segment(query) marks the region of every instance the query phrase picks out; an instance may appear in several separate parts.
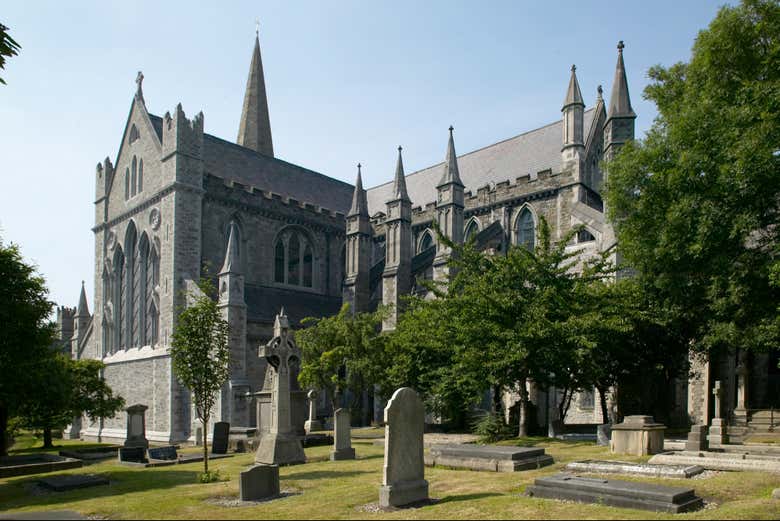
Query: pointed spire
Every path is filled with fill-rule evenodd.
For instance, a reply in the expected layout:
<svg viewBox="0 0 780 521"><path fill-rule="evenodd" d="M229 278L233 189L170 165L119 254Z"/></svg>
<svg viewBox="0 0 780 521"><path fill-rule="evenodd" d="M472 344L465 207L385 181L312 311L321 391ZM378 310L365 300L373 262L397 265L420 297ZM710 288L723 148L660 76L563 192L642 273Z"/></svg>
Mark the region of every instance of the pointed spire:
<svg viewBox="0 0 780 521"><path fill-rule="evenodd" d="M259 42L259 35L256 35L255 43L247 83L237 141L239 145L252 149L262 154L273 157L273 149L266 91Z"/></svg>
<svg viewBox="0 0 780 521"><path fill-rule="evenodd" d="M357 166L358 171L355 189L353 195L352 204L348 214L348 216L358 215L363 216L368 216L367 198L365 190L363 188L361 174L361 165L359 162Z"/></svg>
<svg viewBox="0 0 780 521"><path fill-rule="evenodd" d="M86 295L84 281L82 281L80 296L76 316L89 316L89 312Z"/></svg>
<svg viewBox="0 0 780 521"><path fill-rule="evenodd" d="M625 46L622 40L617 44L618 53L618 57L614 79L611 93L608 114L608 118L617 117L636 117L631 105L624 63L623 56L623 50Z"/></svg>
<svg viewBox="0 0 780 521"><path fill-rule="evenodd" d="M240 259L238 246L238 239L236 229L237 227L235 222L231 222L229 228L230 229L225 258L220 274L233 273L240 273Z"/></svg>
<svg viewBox="0 0 780 521"><path fill-rule="evenodd" d="M449 128L449 138L447 150L445 158L443 174L437 186L439 187L448 184L457 184L463 187L463 184L460 178L459 171L455 149L453 133L455 127L451 126Z"/></svg>
<svg viewBox="0 0 780 521"><path fill-rule="evenodd" d="M397 200L410 201L406 187L404 169L402 159L402 148L399 144L398 151L398 157L396 170L393 185L392 200Z"/></svg>
<svg viewBox="0 0 780 521"><path fill-rule="evenodd" d="M562 110L565 110L569 106L577 104L584 106L584 104L580 88L576 74L576 65L572 65L571 70L571 74L566 96Z"/></svg>

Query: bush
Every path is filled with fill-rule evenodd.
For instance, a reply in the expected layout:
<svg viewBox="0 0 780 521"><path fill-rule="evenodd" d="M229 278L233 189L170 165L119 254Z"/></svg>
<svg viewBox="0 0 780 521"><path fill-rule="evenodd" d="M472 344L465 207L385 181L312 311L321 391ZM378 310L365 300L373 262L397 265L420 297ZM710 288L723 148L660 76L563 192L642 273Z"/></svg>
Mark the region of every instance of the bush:
<svg viewBox="0 0 780 521"><path fill-rule="evenodd" d="M216 482L220 480L220 474L218 470L212 470L198 474L198 481L203 484Z"/></svg>
<svg viewBox="0 0 780 521"><path fill-rule="evenodd" d="M483 416L472 423L472 433L478 435L480 443L492 443L513 437L513 432L510 426L506 424L502 415L494 413L488 413Z"/></svg>

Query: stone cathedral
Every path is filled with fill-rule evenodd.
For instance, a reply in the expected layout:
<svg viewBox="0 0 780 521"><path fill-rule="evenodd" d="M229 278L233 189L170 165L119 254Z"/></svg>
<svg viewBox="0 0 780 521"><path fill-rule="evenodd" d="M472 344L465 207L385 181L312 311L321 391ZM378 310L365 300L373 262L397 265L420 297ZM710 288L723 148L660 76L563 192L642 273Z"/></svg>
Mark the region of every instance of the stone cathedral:
<svg viewBox="0 0 780 521"><path fill-rule="evenodd" d="M604 179L599 165L634 136L634 114L626 80L622 41L618 46L617 63L609 100L604 99L599 85L593 107L586 107L573 65L562 107L550 107L551 123L460 156L456 155L454 129L442 133L444 162L406 175L400 146L393 181L364 191L359 164L355 187L275 157L259 40L255 40L236 142L205 133L203 113L188 117L180 104L161 117L147 112L140 73L115 161L105 158L95 170L94 306L91 314L83 288L77 308L58 308L60 335L74 358L98 358L106 364L105 376L112 388L130 404L146 404L147 437L153 442L194 441L198 428L189 395L173 375L168 349L177 314L202 275L215 279L220 307L230 325L231 375L220 395L215 420L229 421L232 426L265 429L272 377L257 349L271 338L275 314L283 307L294 328L304 317L334 314L345 301L358 311L372 310L380 303L398 305L402 295L421 290L417 280L446 278L448 249L437 243L433 222L457 244L473 237L478 248L500 253L513 243L533 248L538 220L544 216L555 237L561 237L574 226L585 225L571 246L586 256L614 245L614 233L606 218L600 193ZM73 425L69 434L89 439L124 439L125 419L122 413L115 418ZM683 412L701 416L707 403L710 369L692 379L679 404ZM581 393L566 419L570 422L602 423L592 393ZM293 388L293 422L303 428L305 390ZM540 407L548 407L544 392L531 393ZM397 310L382 326L392 330L397 318Z"/></svg>

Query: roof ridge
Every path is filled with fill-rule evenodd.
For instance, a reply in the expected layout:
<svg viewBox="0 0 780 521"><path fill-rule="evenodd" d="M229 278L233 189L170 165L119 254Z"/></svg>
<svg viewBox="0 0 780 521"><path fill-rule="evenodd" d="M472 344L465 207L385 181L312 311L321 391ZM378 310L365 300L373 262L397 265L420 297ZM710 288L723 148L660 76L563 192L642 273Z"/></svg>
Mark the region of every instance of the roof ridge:
<svg viewBox="0 0 780 521"><path fill-rule="evenodd" d="M489 148L518 138L549 127L561 123L561 119L550 123L521 133L485 146L476 149L457 156L457 159L482 151ZM405 178L415 175L444 164L444 160L440 162L420 169L406 175ZM387 182L377 185L365 190L368 192L381 187L392 183L392 180ZM595 110L595 106L584 111L584 115Z"/></svg>

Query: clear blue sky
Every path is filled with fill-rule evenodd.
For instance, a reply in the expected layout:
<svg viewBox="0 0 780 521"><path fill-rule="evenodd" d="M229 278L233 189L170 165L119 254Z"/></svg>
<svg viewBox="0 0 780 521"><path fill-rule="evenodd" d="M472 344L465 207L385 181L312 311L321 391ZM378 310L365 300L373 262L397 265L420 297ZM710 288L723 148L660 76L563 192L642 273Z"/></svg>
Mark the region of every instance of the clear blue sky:
<svg viewBox="0 0 780 521"><path fill-rule="evenodd" d="M2 4L0 20L23 47L19 56L9 59L2 74L9 85L0 87L0 237L19 244L25 257L38 264L57 303L76 306L81 279L86 280L89 304L93 304L94 165L107 155L114 161L133 94L137 70L145 72L144 93L149 112L161 115L181 101L188 116L204 111L206 132L235 141L258 16L275 152L278 157L353 183L358 160L364 164L364 183L369 187L392 179L397 145L402 144L407 173L443 160L448 126L453 123L459 155L559 119L571 64L575 63L586 106L593 105L598 83L608 97L614 72L617 40L625 40L625 59L639 137L651 126L656 109L641 96L649 66L688 60L696 32L706 27L724 2L715 0L590 2L536 1L404 1L382 2L348 1L112 2L15 1Z"/></svg>

